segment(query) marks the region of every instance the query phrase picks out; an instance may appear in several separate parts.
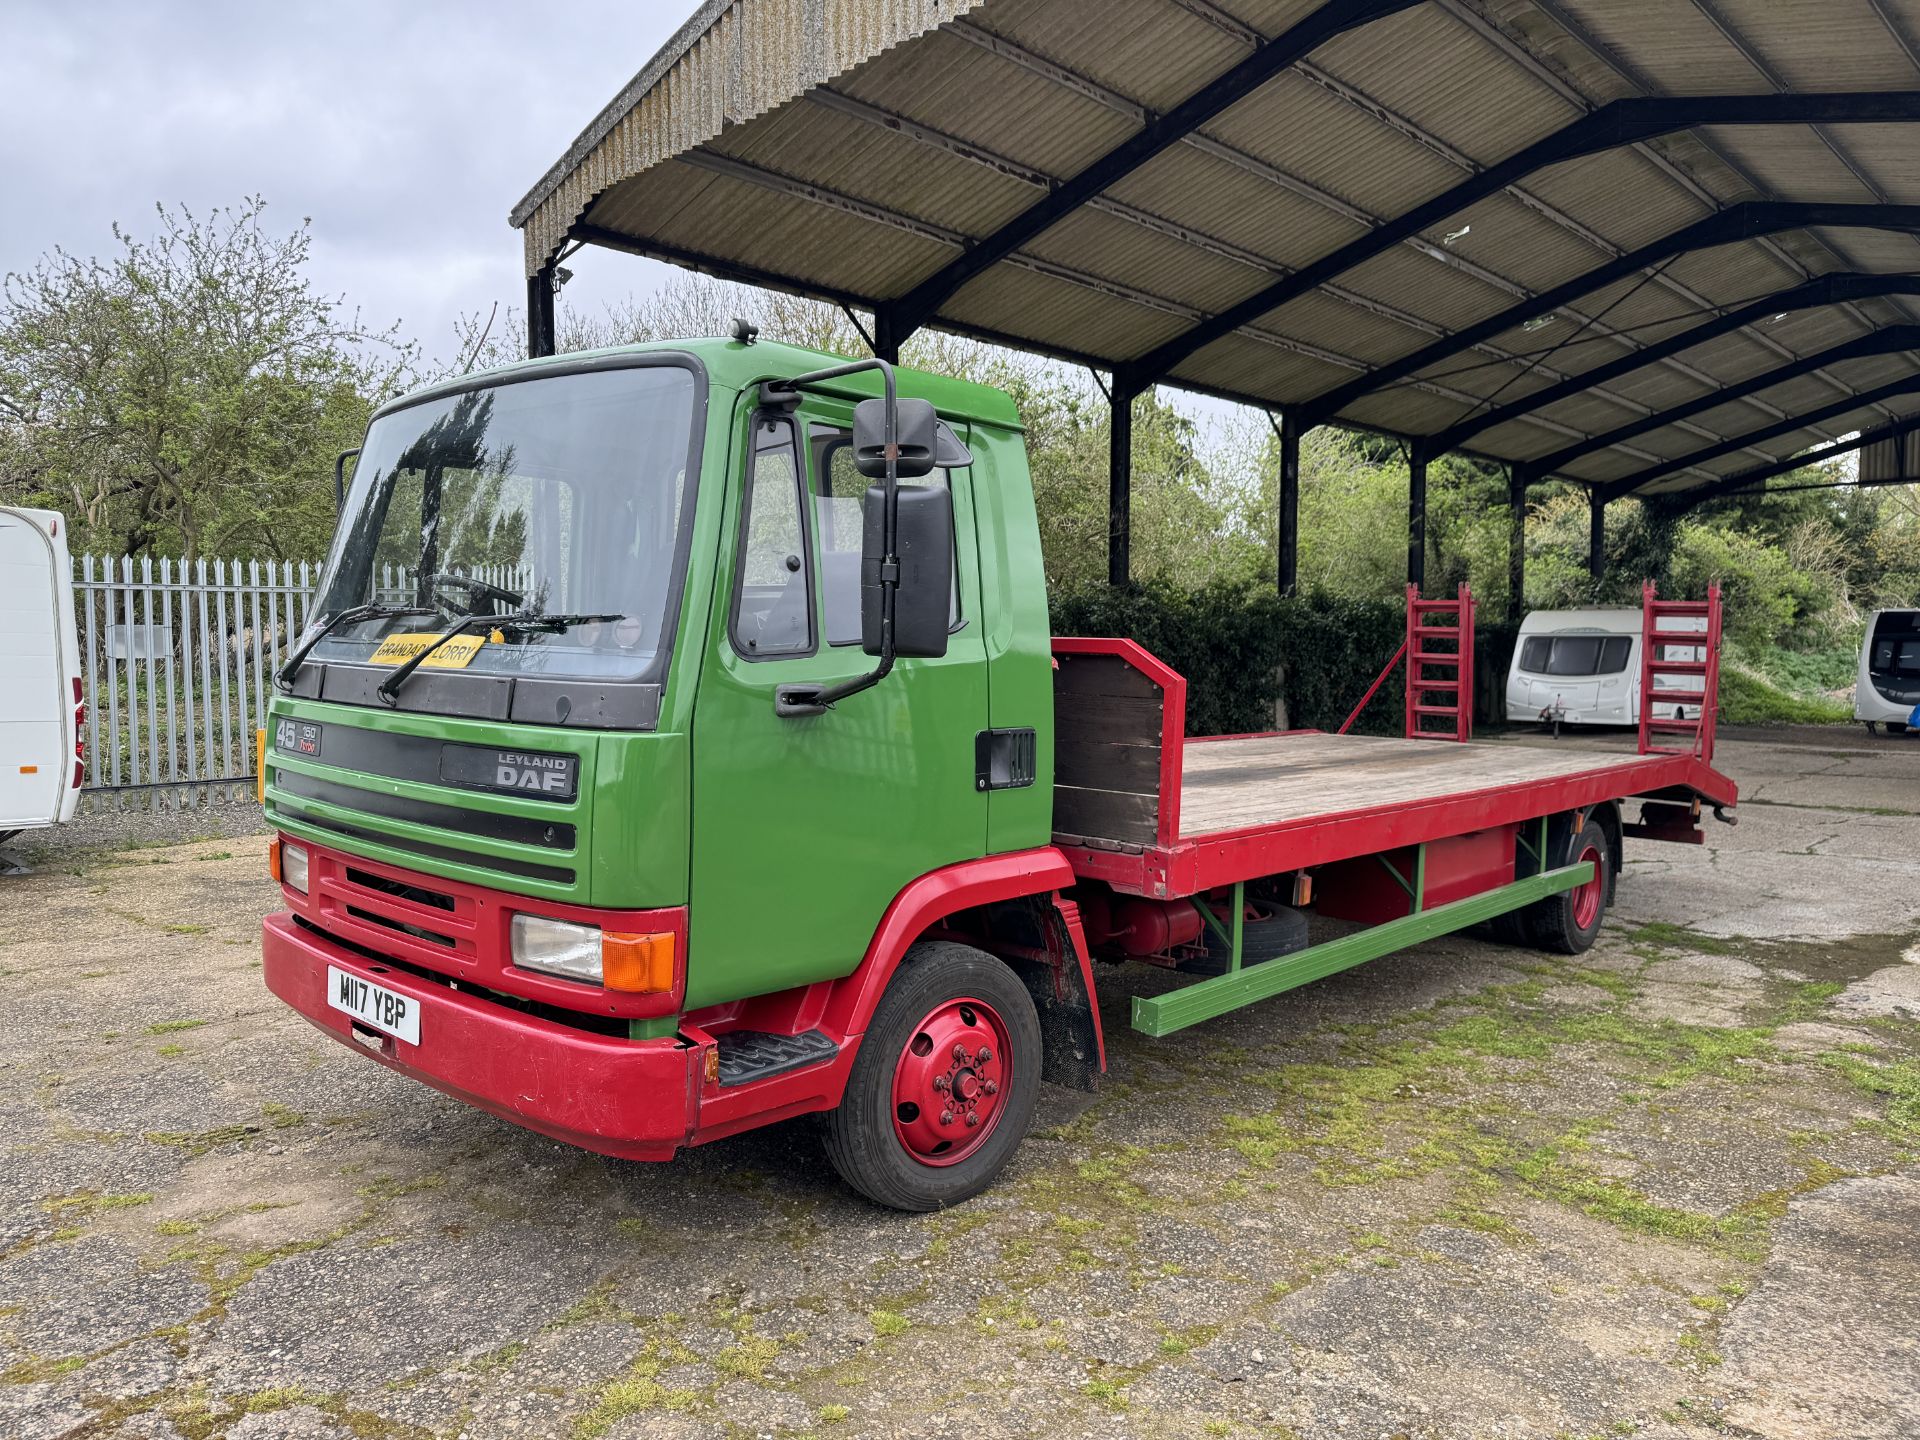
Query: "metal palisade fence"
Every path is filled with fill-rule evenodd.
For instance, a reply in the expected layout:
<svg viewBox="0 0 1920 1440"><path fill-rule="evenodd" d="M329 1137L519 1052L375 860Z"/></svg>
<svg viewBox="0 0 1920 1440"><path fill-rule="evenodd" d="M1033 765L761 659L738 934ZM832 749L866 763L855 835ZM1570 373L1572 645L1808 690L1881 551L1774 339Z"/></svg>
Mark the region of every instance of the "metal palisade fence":
<svg viewBox="0 0 1920 1440"><path fill-rule="evenodd" d="M76 559L74 585L88 714L88 751L83 792L93 805L194 808L252 798L256 766L255 731L265 726L276 672L308 624L322 567L312 562L85 557ZM382 565L372 598L385 604L410 604L419 600L411 567ZM530 589L532 577L523 566L479 565L450 570L506 589L515 596Z"/></svg>
<svg viewBox="0 0 1920 1440"><path fill-rule="evenodd" d="M264 725L275 669L305 625L320 567L310 563L81 556L76 560L75 593L89 720L84 791L109 804L190 808L251 798L255 768L254 730Z"/></svg>

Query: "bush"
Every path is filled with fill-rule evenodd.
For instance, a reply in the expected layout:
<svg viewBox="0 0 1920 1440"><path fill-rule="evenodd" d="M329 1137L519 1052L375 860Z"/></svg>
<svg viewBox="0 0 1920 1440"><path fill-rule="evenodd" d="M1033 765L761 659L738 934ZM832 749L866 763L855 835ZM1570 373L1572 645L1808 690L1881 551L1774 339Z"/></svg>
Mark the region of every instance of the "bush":
<svg viewBox="0 0 1920 1440"><path fill-rule="evenodd" d="M1188 679L1187 729L1193 735L1241 733L1273 729L1275 701L1284 697L1288 724L1294 728L1337 730L1404 638L1404 609L1399 601L1357 601L1319 593L1284 598L1258 585L1215 582L1192 589L1149 583L1118 589L1100 585L1063 589L1052 596L1052 624L1055 635L1118 635L1138 642ZM1403 722L1403 679L1397 669L1354 726L1356 733L1400 734Z"/></svg>
<svg viewBox="0 0 1920 1440"><path fill-rule="evenodd" d="M1804 617L1818 613L1833 603L1820 578L1798 570L1783 550L1751 535L1687 521L1677 526L1670 568L1673 595L1704 596L1712 580L1722 583L1724 620L1727 633L1756 646L1770 646L1794 636Z"/></svg>
<svg viewBox="0 0 1920 1440"><path fill-rule="evenodd" d="M1756 673L1739 666L1723 663L1720 674L1719 695L1719 718L1723 723L1749 725L1797 724L1823 724L1845 722L1852 718L1851 706L1841 702L1817 697L1801 697L1776 688Z"/></svg>

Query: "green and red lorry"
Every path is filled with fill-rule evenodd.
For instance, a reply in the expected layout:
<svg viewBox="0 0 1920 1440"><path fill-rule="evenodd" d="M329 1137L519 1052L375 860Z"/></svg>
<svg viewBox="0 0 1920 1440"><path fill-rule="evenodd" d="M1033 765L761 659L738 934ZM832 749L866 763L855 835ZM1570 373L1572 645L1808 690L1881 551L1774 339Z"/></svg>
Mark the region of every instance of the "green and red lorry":
<svg viewBox="0 0 1920 1440"><path fill-rule="evenodd" d="M1699 721L1655 721L1635 753L1600 754L1438 739L1288 733L1187 737L1183 678L1129 640L1051 636L1034 502L1016 407L995 389L772 343L736 336L540 359L425 389L381 408L365 439L311 620L278 677L262 770L273 869L287 906L264 922L265 983L317 1027L387 1066L534 1131L614 1156L648 1160L788 1117L824 1112L827 1154L847 1181L878 1203L913 1210L950 1205L989 1185L1024 1136L1042 1080L1090 1089L1106 1065L1095 966L1126 960L1172 973L1133 989L1133 1027L1162 1037L1376 956L1470 925L1568 953L1592 943L1612 893L1626 835L1697 842L1703 802L1722 815L1736 790L1711 764L1718 607L1650 601L1646 619L1714 613ZM1409 737L1470 695L1471 602L1414 599L1409 607Z"/></svg>

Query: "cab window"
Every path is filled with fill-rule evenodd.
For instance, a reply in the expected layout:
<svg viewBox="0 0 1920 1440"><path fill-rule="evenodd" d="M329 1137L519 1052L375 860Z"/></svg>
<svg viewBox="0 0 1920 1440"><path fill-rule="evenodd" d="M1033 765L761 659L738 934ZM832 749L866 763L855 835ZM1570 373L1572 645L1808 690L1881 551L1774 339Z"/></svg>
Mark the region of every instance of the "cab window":
<svg viewBox="0 0 1920 1440"><path fill-rule="evenodd" d="M761 417L755 421L754 440L743 498L739 557L731 624L732 640L737 651L750 660L810 654L815 649L805 513L794 423L786 418Z"/></svg>
<svg viewBox="0 0 1920 1440"><path fill-rule="evenodd" d="M820 579L826 641L831 647L860 643L862 636L860 585L864 497L871 482L855 468L850 431L816 424L810 434L814 473L813 524L819 546ZM950 603L950 628L957 629L961 622L956 525L956 552ZM949 489L948 471L938 468L922 478L900 480L901 486L932 486Z"/></svg>

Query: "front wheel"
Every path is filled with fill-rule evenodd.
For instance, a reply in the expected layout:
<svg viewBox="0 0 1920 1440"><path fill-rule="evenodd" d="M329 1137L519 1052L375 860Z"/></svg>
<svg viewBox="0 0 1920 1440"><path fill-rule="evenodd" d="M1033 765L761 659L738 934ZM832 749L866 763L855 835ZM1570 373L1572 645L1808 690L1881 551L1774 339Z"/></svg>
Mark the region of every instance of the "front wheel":
<svg viewBox="0 0 1920 1440"><path fill-rule="evenodd" d="M1591 861L1594 875L1586 882L1527 908L1522 913L1528 937L1536 948L1569 955L1580 954L1590 948L1599 933L1604 918L1609 887L1611 851L1604 828L1590 817L1571 842L1565 864Z"/></svg>
<svg viewBox="0 0 1920 1440"><path fill-rule="evenodd" d="M877 1006L855 1059L842 1103L827 1117L825 1149L832 1165L851 1186L879 1204L906 1211L930 1211L959 1203L988 1187L1008 1162L1027 1130L1039 1090L1042 1039L1037 1011L1025 986L1002 961L972 947L945 941L920 943L910 949Z"/></svg>

